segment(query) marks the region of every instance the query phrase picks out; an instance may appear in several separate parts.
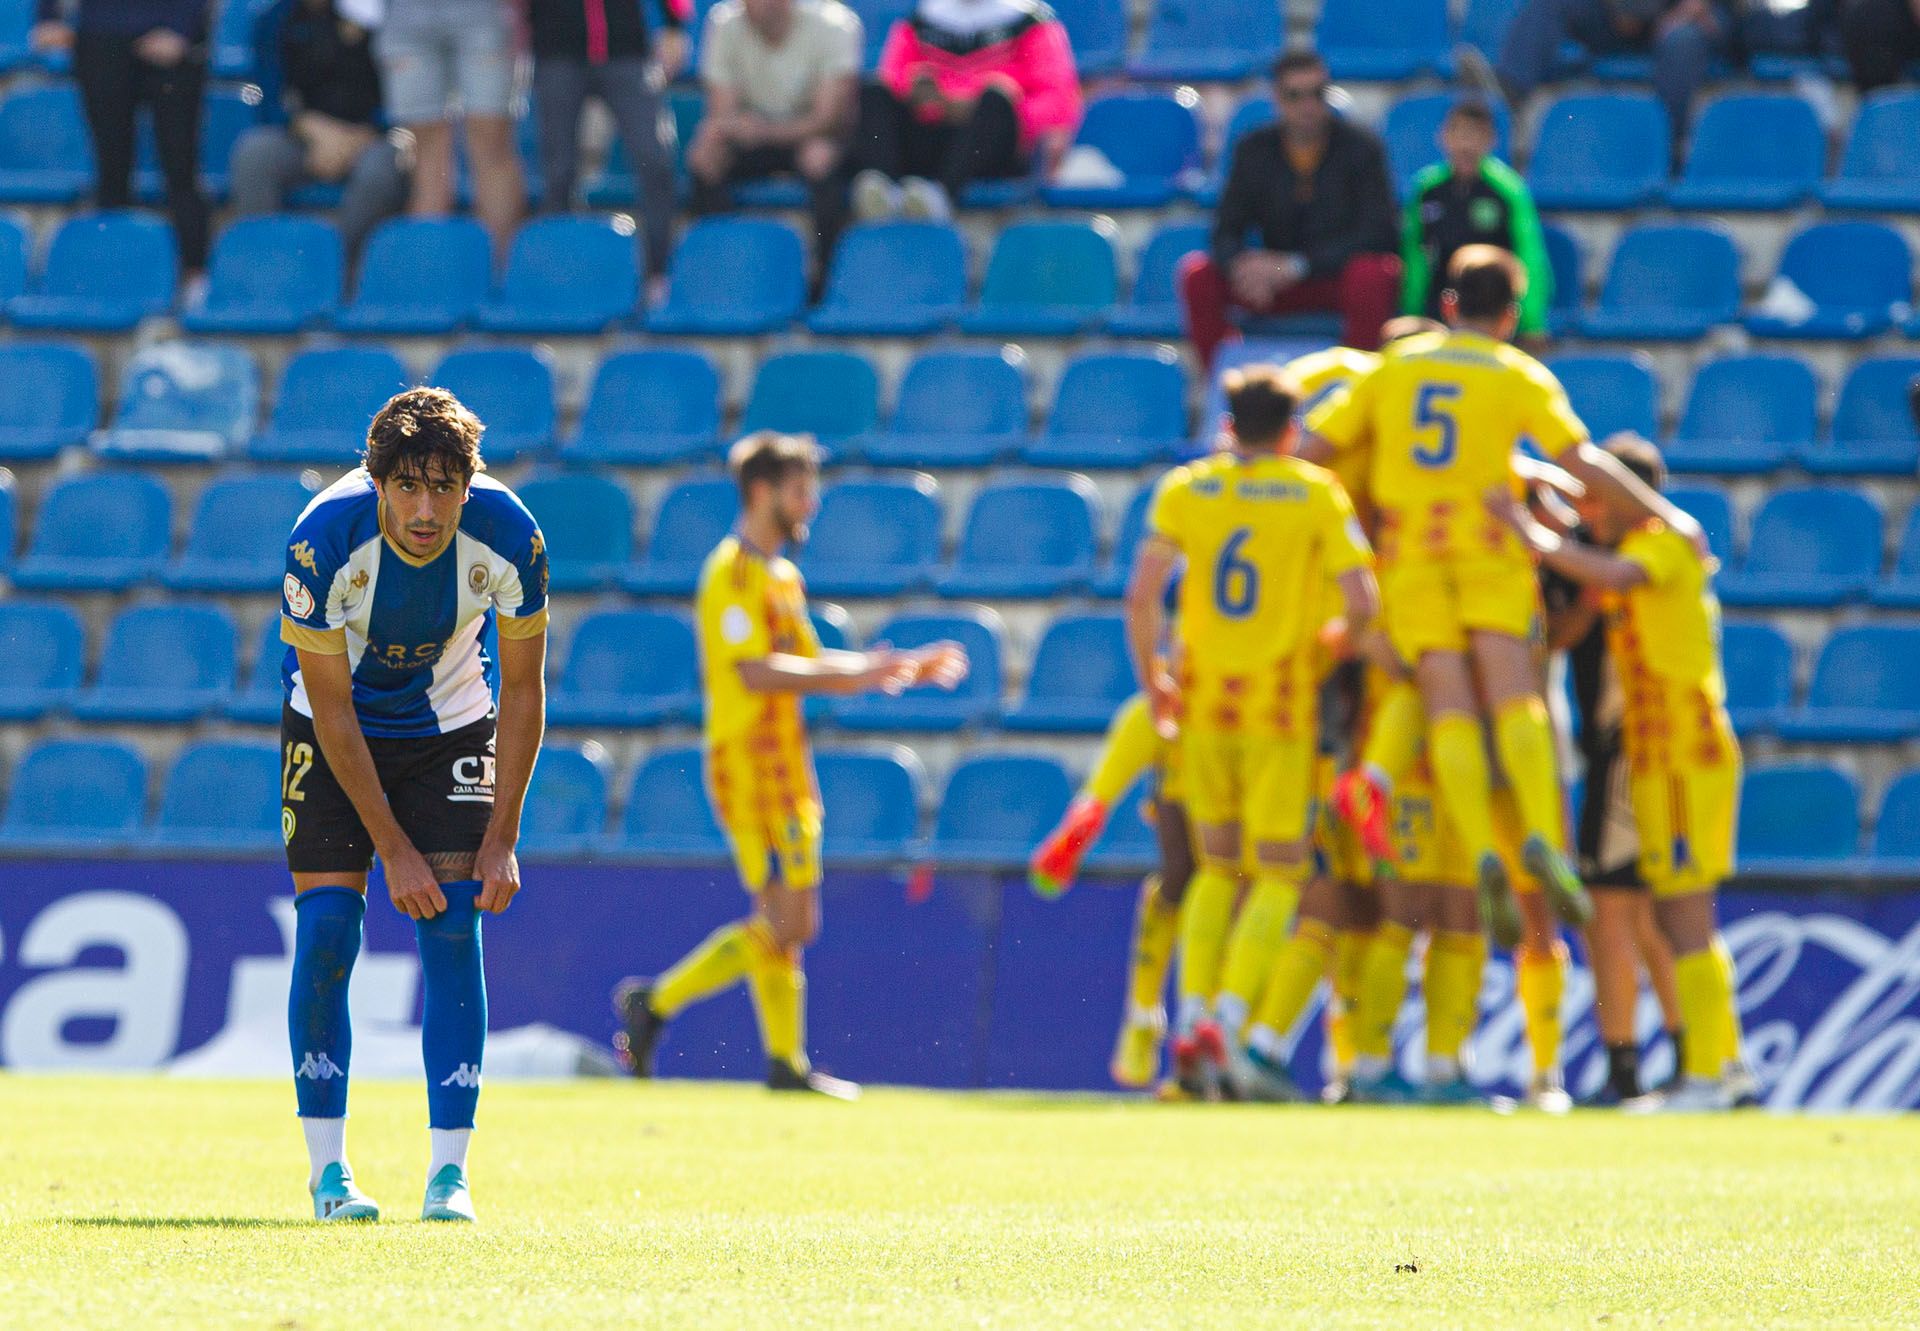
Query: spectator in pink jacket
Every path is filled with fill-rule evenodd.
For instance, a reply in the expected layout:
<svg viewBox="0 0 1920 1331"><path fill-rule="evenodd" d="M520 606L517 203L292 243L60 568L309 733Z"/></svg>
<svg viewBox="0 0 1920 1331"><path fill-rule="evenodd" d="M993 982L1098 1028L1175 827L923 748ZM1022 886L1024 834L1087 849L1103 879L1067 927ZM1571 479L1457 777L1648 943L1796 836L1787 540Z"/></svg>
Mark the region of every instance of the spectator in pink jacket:
<svg viewBox="0 0 1920 1331"><path fill-rule="evenodd" d="M892 216L946 218L968 181L1024 175L1038 158L1051 170L1070 144L1081 120L1083 98L1065 27L1042 0L919 0L912 15L894 24L884 45L876 82L863 89L857 130L849 161L854 211L863 220Z"/></svg>

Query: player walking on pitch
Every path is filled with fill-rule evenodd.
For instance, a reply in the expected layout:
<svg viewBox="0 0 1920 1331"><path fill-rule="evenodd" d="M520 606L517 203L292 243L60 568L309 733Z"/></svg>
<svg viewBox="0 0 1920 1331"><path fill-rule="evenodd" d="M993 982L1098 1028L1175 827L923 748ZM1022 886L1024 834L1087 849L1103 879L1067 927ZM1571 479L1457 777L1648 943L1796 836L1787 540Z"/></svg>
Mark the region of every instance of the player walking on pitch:
<svg viewBox="0 0 1920 1331"><path fill-rule="evenodd" d="M543 735L548 576L544 540L531 515L507 488L480 474L482 423L447 391L425 387L394 396L372 421L363 464L314 499L292 530L283 585L282 636L290 648L284 670L282 824L297 920L288 1020L298 1105L310 1157L309 1191L320 1220L376 1220L380 1207L355 1184L343 1145L351 1046L348 985L361 942L368 871L378 855L394 906L416 922L424 992L422 1034L432 1152L422 1219L473 1221L465 1164L481 1083L487 1015L479 911L505 911L521 886L515 851L523 803ZM480 642L489 618L498 625L498 668Z"/></svg>
<svg viewBox="0 0 1920 1331"><path fill-rule="evenodd" d="M813 1071L805 1053L802 951L819 932L822 812L802 711L804 696L878 691L893 694L924 683L951 689L964 678L969 664L962 646L946 641L914 652L823 650L808 616L801 574L782 550L803 543L819 505L819 450L811 439L763 431L739 440L728 459L742 499L738 527L710 554L700 577L696 611L703 675L706 773L709 796L754 907L748 917L720 928L656 981L627 980L614 992L624 1030L617 1039L636 1077L652 1076L656 1046L668 1021L685 1007L747 978L760 1023L771 1089L854 1097L857 1086Z"/></svg>

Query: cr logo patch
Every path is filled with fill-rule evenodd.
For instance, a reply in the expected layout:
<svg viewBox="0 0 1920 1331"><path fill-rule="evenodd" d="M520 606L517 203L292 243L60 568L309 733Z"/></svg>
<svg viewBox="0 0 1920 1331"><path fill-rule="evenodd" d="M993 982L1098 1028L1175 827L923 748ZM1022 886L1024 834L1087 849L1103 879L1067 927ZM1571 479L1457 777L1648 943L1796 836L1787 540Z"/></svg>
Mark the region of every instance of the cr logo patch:
<svg viewBox="0 0 1920 1331"><path fill-rule="evenodd" d="M284 576L283 591L288 609L295 618L304 618L312 614L315 607L314 597L305 584L294 573L289 573Z"/></svg>
<svg viewBox="0 0 1920 1331"><path fill-rule="evenodd" d="M469 569L467 581L470 591L477 595L485 591L489 582L489 574L487 568L482 564L475 564Z"/></svg>

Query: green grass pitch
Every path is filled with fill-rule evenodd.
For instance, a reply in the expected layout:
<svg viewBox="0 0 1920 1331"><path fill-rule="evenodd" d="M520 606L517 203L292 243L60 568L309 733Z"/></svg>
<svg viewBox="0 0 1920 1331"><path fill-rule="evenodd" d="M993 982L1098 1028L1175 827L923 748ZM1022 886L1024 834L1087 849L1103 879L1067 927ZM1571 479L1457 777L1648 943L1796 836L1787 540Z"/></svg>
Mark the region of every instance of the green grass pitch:
<svg viewBox="0 0 1920 1331"><path fill-rule="evenodd" d="M489 1086L470 1166L482 1224L473 1230L416 1222L425 1163L424 1094L416 1085L356 1084L349 1142L357 1173L390 1217L376 1226L319 1226L306 1219L305 1158L285 1085L0 1075L0 1326L97 1328L658 1327L1731 1326L1920 1324L1912 1251L1920 1212L1920 1120L1498 1116L1478 1111L1284 1109L878 1091L856 1105L775 1099L754 1087L618 1083Z"/></svg>

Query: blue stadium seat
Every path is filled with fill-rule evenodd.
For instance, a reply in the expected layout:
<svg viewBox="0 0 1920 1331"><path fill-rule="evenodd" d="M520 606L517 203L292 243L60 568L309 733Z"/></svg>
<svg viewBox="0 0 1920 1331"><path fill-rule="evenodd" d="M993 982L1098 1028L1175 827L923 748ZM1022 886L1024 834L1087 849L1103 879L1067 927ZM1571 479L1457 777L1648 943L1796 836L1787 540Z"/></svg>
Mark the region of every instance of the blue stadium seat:
<svg viewBox="0 0 1920 1331"><path fill-rule="evenodd" d="M211 481L199 496L183 552L166 569L161 580L169 587L181 590L270 594L279 584L286 566L288 534L314 493L295 476L263 474L222 477Z"/></svg>
<svg viewBox="0 0 1920 1331"><path fill-rule="evenodd" d="M1874 834L1873 856L1877 870L1906 876L1920 875L1920 770L1908 770L1890 784L1883 798Z"/></svg>
<svg viewBox="0 0 1920 1331"><path fill-rule="evenodd" d="M1817 474L1912 476L1920 465L1920 439L1910 401L1910 386L1920 378L1920 357L1886 356L1856 360L1841 388L1828 439L1802 445L1795 458L1805 470Z"/></svg>
<svg viewBox="0 0 1920 1331"><path fill-rule="evenodd" d="M933 480L923 475L841 481L826 490L801 563L810 590L827 595L860 596L898 596L927 590L941 553L941 510Z"/></svg>
<svg viewBox="0 0 1920 1331"><path fill-rule="evenodd" d="M153 215L133 211L80 214L65 221L54 235L33 292L6 301L7 316L16 326L83 332L126 332L147 316L163 314L173 306L177 260L171 226Z"/></svg>
<svg viewBox="0 0 1920 1331"><path fill-rule="evenodd" d="M1135 784L1115 805L1099 837L1088 852L1085 863L1088 868L1115 874L1140 875L1155 871L1160 861L1157 829L1148 822L1150 783L1142 781Z"/></svg>
<svg viewBox="0 0 1920 1331"><path fill-rule="evenodd" d="M24 849L61 850L106 849L128 845L138 832L146 801L146 769L138 753L128 745L104 741L52 740L39 745L23 758L14 773L0 830L0 846Z"/></svg>
<svg viewBox="0 0 1920 1331"><path fill-rule="evenodd" d="M712 363L696 349L646 348L615 353L601 363L575 435L562 444L562 457L581 463L658 465L685 462L713 454L720 425L720 381Z"/></svg>
<svg viewBox="0 0 1920 1331"><path fill-rule="evenodd" d="M280 638L281 616L277 611L266 616L261 626L258 643L243 688L227 700L223 710L229 720L247 724L276 725L281 717L284 695L282 675L288 649Z"/></svg>
<svg viewBox="0 0 1920 1331"><path fill-rule="evenodd" d="M98 378L93 358L84 345L55 342L14 342L0 346L0 460L43 460L55 457L64 447L85 443L98 421L100 406Z"/></svg>
<svg viewBox="0 0 1920 1331"><path fill-rule="evenodd" d="M1898 231L1874 222L1836 222L1813 225L1791 238L1781 259L1779 274L1813 302L1814 311L1805 318L1789 318L1757 311L1746 318L1746 326L1756 337L1860 339L1883 333L1893 324L1896 305L1905 306L1911 296L1911 253Z"/></svg>
<svg viewBox="0 0 1920 1331"><path fill-rule="evenodd" d="M822 751L815 758L816 775L823 807L823 853L830 862L844 864L882 864L907 860L918 839L920 791L926 779L919 760L910 749L896 745L873 751Z"/></svg>
<svg viewBox="0 0 1920 1331"><path fill-rule="evenodd" d="M1754 519L1745 557L1737 573L1723 574L1718 585L1721 598L1727 605L1778 607L1830 607L1863 596L1881 566L1882 516L1878 504L1865 494L1848 490L1810 487L1778 490L1767 498Z"/></svg>
<svg viewBox="0 0 1920 1331"><path fill-rule="evenodd" d="M1577 328L1585 298L1585 272L1582 249L1578 240L1566 228L1546 221L1542 229L1553 281L1553 292L1548 314L1549 331L1556 335L1563 335Z"/></svg>
<svg viewBox="0 0 1920 1331"><path fill-rule="evenodd" d="M10 72L35 63L39 56L32 48L29 39L31 30L37 15L37 6L33 0L5 0L0 6L0 72Z"/></svg>
<svg viewBox="0 0 1920 1331"><path fill-rule="evenodd" d="M935 861L944 866L974 865L1011 868L1024 866L1028 856L1063 813L1072 795L1071 781L1063 767L1053 758L1035 755L989 754L966 758L953 770L940 803L930 850Z"/></svg>
<svg viewBox="0 0 1920 1331"><path fill-rule="evenodd" d="M1816 431L1818 385L1810 368L1797 357L1767 355L1728 356L1702 364L1697 372L1676 434L1665 454L1670 467L1681 472L1764 473L1786 464L1795 451L1811 445Z"/></svg>
<svg viewBox="0 0 1920 1331"><path fill-rule="evenodd" d="M1403 196L1407 194L1415 176L1424 168L1441 160L1438 136L1442 123L1459 98L1449 91L1406 95L1390 108L1380 131L1387 151L1390 178L1397 192ZM1510 115L1503 103L1495 103L1496 142L1494 156L1509 159Z"/></svg>
<svg viewBox="0 0 1920 1331"><path fill-rule="evenodd" d="M1853 857L1860 847L1859 790L1853 778L1836 768L1816 763L1799 763L1748 770L1741 786L1738 853L1742 871L1761 874L1830 871L1835 862Z"/></svg>
<svg viewBox="0 0 1920 1331"><path fill-rule="evenodd" d="M569 644L564 667L549 696L547 719L554 725L640 727L687 720L697 713L699 701L698 667L694 628L684 613L661 610L600 611L580 621Z"/></svg>
<svg viewBox="0 0 1920 1331"><path fill-rule="evenodd" d="M372 418L391 397L410 386L410 376L401 361L385 347L339 346L301 350L287 363L266 428L252 439L247 452L256 460L280 462L313 462L347 466L364 446Z"/></svg>
<svg viewBox="0 0 1920 1331"><path fill-rule="evenodd" d="M516 234L497 296L481 305L474 315L475 325L490 332L526 335L598 334L634 312L639 294L639 272L633 223L604 217L552 216L530 221Z"/></svg>
<svg viewBox="0 0 1920 1331"><path fill-rule="evenodd" d="M1282 48L1283 32L1280 7L1267 0L1160 0L1153 12L1142 51L1128 65L1135 78L1178 81L1231 82L1263 74Z"/></svg>
<svg viewBox="0 0 1920 1331"><path fill-rule="evenodd" d="M49 590L121 590L157 577L169 546L172 511L168 492L156 479L143 473L107 471L82 475L55 484L41 499L30 547L13 572L15 586Z"/></svg>
<svg viewBox="0 0 1920 1331"><path fill-rule="evenodd" d="M878 418L878 379L872 365L864 356L852 352L823 350L774 353L760 363L738 428L743 435L765 429L812 435L833 462L857 455L859 442L874 429Z"/></svg>
<svg viewBox="0 0 1920 1331"><path fill-rule="evenodd" d="M191 333L264 335L296 333L333 314L338 307L344 260L340 236L331 222L297 216L259 216L237 220L217 239L211 256L208 285L203 300L181 311L180 322Z"/></svg>
<svg viewBox="0 0 1920 1331"><path fill-rule="evenodd" d="M608 849L660 859L727 860L728 845L717 825L704 786L704 759L698 746L653 750L643 759L633 775L620 830L608 840Z"/></svg>
<svg viewBox="0 0 1920 1331"><path fill-rule="evenodd" d="M836 725L849 730L949 732L997 721L1001 710L1003 641L1005 635L998 616L985 608L956 608L944 614L907 614L894 617L870 634L871 641L889 643L897 650L911 650L949 639L965 647L970 661L968 677L950 692L931 685L915 687L894 698L872 693L836 700L831 710Z"/></svg>
<svg viewBox="0 0 1920 1331"><path fill-rule="evenodd" d="M1725 492L1714 488L1674 486L1666 491L1666 498L1699 521L1706 534L1713 554L1724 568L1730 566L1734 553L1734 533L1732 509Z"/></svg>
<svg viewBox="0 0 1920 1331"><path fill-rule="evenodd" d="M209 43L210 71L216 78L251 81L263 77L262 65L267 54L275 49L271 28L285 0L226 0L216 6Z"/></svg>
<svg viewBox="0 0 1920 1331"><path fill-rule="evenodd" d="M1854 122L1835 177L1823 185L1819 195L1828 208L1890 213L1920 211L1920 94L1909 88L1885 88L1864 97Z"/></svg>
<svg viewBox="0 0 1920 1331"><path fill-rule="evenodd" d="M980 467L1011 458L1025 441L1028 421L1025 357L1016 347L997 350L960 350L927 352L910 364L900 386L896 409L887 431L867 437L861 451L869 462L880 466Z"/></svg>
<svg viewBox="0 0 1920 1331"><path fill-rule="evenodd" d="M251 90L208 88L203 98L199 147L199 179L204 193L215 203L227 201L231 184L230 161L235 145L247 131L262 122L260 98L247 96ZM159 205L165 200L165 183L150 115L135 119L135 163L132 181L134 196L142 204Z"/></svg>
<svg viewBox="0 0 1920 1331"><path fill-rule="evenodd" d="M528 788L521 825L520 852L538 854L578 854L598 844L604 835L609 805L609 785L605 762L597 744L584 747L562 744L544 745Z"/></svg>
<svg viewBox="0 0 1920 1331"><path fill-rule="evenodd" d="M1206 183L1193 192L1197 202L1210 206L1218 203L1236 149L1241 139L1252 130L1273 122L1276 114L1271 97L1265 93L1253 95L1237 105L1225 128L1220 149Z"/></svg>
<svg viewBox="0 0 1920 1331"><path fill-rule="evenodd" d="M1067 29L1077 69L1083 78L1118 73L1126 63L1128 37L1128 19L1125 6L1116 4L1111 0L1057 0L1051 7Z"/></svg>
<svg viewBox="0 0 1920 1331"><path fill-rule="evenodd" d="M1920 627L1883 624L1842 628L1831 634L1820 654L1805 704L1780 720L1778 731L1784 739L1821 743L1894 743L1920 734Z"/></svg>
<svg viewBox="0 0 1920 1331"><path fill-rule="evenodd" d="M1168 348L1148 352L1083 354L1069 362L1062 376L1045 430L1026 445L1023 458L1031 465L1053 467L1134 468L1173 458L1187 440L1186 379L1177 356Z"/></svg>
<svg viewBox="0 0 1920 1331"><path fill-rule="evenodd" d="M965 248L959 232L951 226L929 222L887 221L861 224L849 229L834 252L823 302L807 318L809 329L821 335L876 337L920 336L933 333L950 324L965 304L967 283Z"/></svg>
<svg viewBox="0 0 1920 1331"><path fill-rule="evenodd" d="M1119 706L1138 688L1128 653L1124 621L1115 613L1060 616L1048 626L1036 650L1024 702L1008 713L1003 724L1009 730L1096 734L1104 731Z"/></svg>
<svg viewBox="0 0 1920 1331"><path fill-rule="evenodd" d="M1174 340L1183 334L1183 315L1177 287L1177 269L1187 255L1209 249L1209 227L1203 223L1171 223L1158 229L1141 252L1128 302L1111 310L1106 319L1106 331L1114 336Z"/></svg>
<svg viewBox="0 0 1920 1331"><path fill-rule="evenodd" d="M1664 108L1649 92L1567 94L1555 100L1544 112L1529 165L1528 180L1539 208L1606 211L1632 208L1655 201L1664 185L1668 168L1670 128Z"/></svg>
<svg viewBox="0 0 1920 1331"><path fill-rule="evenodd" d="M92 186L94 174L91 142L74 83L61 83L49 86L17 88L0 101L0 204L75 204Z"/></svg>
<svg viewBox="0 0 1920 1331"><path fill-rule="evenodd" d="M1323 4L1315 27L1314 46L1325 60L1334 79L1398 82L1423 73L1450 74L1452 66L1448 8L1445 0L1375 0L1366 4Z"/></svg>
<svg viewBox="0 0 1920 1331"><path fill-rule="evenodd" d="M1154 489L1152 484L1139 486L1127 505L1109 561L1097 574L1094 581L1095 594L1104 597L1117 597L1123 594L1131 569L1136 549L1145 532L1146 520Z"/></svg>
<svg viewBox="0 0 1920 1331"><path fill-rule="evenodd" d="M1461 43L1475 47L1490 60L1498 59L1509 25L1525 0L1467 0L1459 37Z"/></svg>
<svg viewBox="0 0 1920 1331"><path fill-rule="evenodd" d="M73 715L81 720L152 723L188 723L213 712L233 689L236 675L235 626L226 612L212 605L168 604L136 607L122 612L110 625L93 686L83 690L72 706Z"/></svg>
<svg viewBox="0 0 1920 1331"><path fill-rule="evenodd" d="M274 744L203 740L183 747L168 774L152 829L142 839L146 844L163 848L221 852L274 850L282 844L282 755Z"/></svg>
<svg viewBox="0 0 1920 1331"><path fill-rule="evenodd" d="M1736 322L1740 312L1739 256L1731 236L1719 228L1685 225L1642 226L1626 232L1614 253L1597 307L1580 318L1580 331L1589 338L1628 340L1695 340L1717 325Z"/></svg>
<svg viewBox="0 0 1920 1331"><path fill-rule="evenodd" d="M625 488L615 479L588 471L537 476L517 486L517 494L538 522L547 544L550 588L558 592L590 591L615 586L634 556L634 507Z"/></svg>
<svg viewBox="0 0 1920 1331"><path fill-rule="evenodd" d="M0 216L0 302L24 293L27 288L29 234L17 220Z"/></svg>
<svg viewBox="0 0 1920 1331"><path fill-rule="evenodd" d="M1016 222L1000 232L976 306L964 313L958 323L965 333L987 336L1067 336L1087 331L1118 300L1117 270L1111 237L1100 225L1061 221Z"/></svg>
<svg viewBox="0 0 1920 1331"><path fill-rule="evenodd" d="M447 355L428 378L428 384L450 390L486 424L482 453L491 462L500 463L549 450L556 436L555 389L553 371L545 359L528 348L503 346L460 349Z"/></svg>
<svg viewBox="0 0 1920 1331"><path fill-rule="evenodd" d="M1084 477L993 483L981 489L973 501L952 567L937 580L937 591L944 597L985 598L1051 597L1085 591L1092 577L1098 527L1096 494Z"/></svg>
<svg viewBox="0 0 1920 1331"><path fill-rule="evenodd" d="M1728 623L1723 626L1722 655L1727 694L1727 706L1735 728L1742 735L1772 732L1786 715L1793 700L1793 653L1791 643L1775 626L1763 623Z"/></svg>
<svg viewBox="0 0 1920 1331"><path fill-rule="evenodd" d="M487 297L491 272L490 241L478 223L466 218L425 219L402 218L381 223L366 243L352 295L333 321L339 331L361 335L424 336L449 334L464 325Z"/></svg>
<svg viewBox="0 0 1920 1331"><path fill-rule="evenodd" d="M747 217L702 218L686 230L673 254L669 276L669 294L664 304L646 317L646 327L654 333L691 336L759 335L786 329L800 314L805 302L804 255L798 234L782 223Z"/></svg>
<svg viewBox="0 0 1920 1331"><path fill-rule="evenodd" d="M118 406L110 425L94 439L98 451L127 459L204 462L241 451L256 427L260 398L258 370L251 354L237 344L173 341L148 346L128 361L122 373Z"/></svg>
<svg viewBox="0 0 1920 1331"><path fill-rule="evenodd" d="M69 707L81 681L85 643L84 629L72 610L63 605L15 600L0 603L0 720L36 721Z"/></svg>
<svg viewBox="0 0 1920 1331"><path fill-rule="evenodd" d="M1087 105L1076 143L1099 151L1125 178L1115 185L1048 185L1042 193L1052 206L1090 209L1163 207L1197 181L1201 166L1201 127L1195 111L1197 97L1186 89L1178 93L1133 90L1094 97Z"/></svg>
<svg viewBox="0 0 1920 1331"><path fill-rule="evenodd" d="M1892 572L1875 584L1871 594L1873 604L1887 608L1920 609L1920 504L1909 511L1896 564Z"/></svg>
<svg viewBox="0 0 1920 1331"><path fill-rule="evenodd" d="M664 496L654 523L645 559L631 571L623 582L628 591L645 596L687 596L693 592L703 562L730 529L738 511L737 487L729 477L690 478L674 485Z"/></svg>
<svg viewBox="0 0 1920 1331"><path fill-rule="evenodd" d="M0 478L0 577L11 573L17 544L18 530L17 502L10 478Z"/></svg>
<svg viewBox="0 0 1920 1331"><path fill-rule="evenodd" d="M1658 416L1659 388L1650 360L1642 352L1625 354L1563 355L1551 357L1546 363L1565 387L1573 406L1595 439L1603 439L1615 432L1630 430L1648 438L1659 438Z"/></svg>
<svg viewBox="0 0 1920 1331"><path fill-rule="evenodd" d="M1681 177L1668 186L1665 197L1672 208L1691 211L1771 211L1788 209L1804 201L1818 187L1825 165L1826 137L1810 104L1796 96L1781 94L1733 94L1712 98L1694 118L1688 155Z"/></svg>

